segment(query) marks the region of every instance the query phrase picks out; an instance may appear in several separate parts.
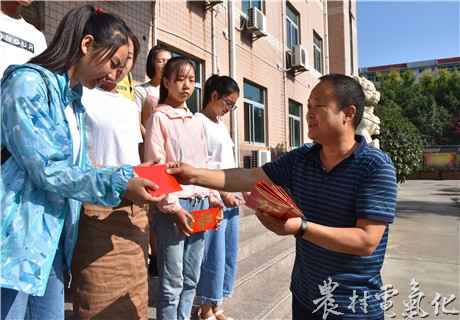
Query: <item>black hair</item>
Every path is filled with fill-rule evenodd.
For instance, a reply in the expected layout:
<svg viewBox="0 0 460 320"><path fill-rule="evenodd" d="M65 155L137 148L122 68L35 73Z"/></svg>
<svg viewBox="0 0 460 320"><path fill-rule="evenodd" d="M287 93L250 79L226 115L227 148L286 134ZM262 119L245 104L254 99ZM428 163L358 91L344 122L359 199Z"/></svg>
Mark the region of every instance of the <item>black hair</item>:
<svg viewBox="0 0 460 320"><path fill-rule="evenodd" d="M215 90L220 97L224 97L236 92L239 94L240 92L239 86L233 78L226 76L221 76L214 74L206 80L204 88L203 99L203 104L202 102L203 109L205 108L211 99L212 94Z"/></svg>
<svg viewBox="0 0 460 320"><path fill-rule="evenodd" d="M93 6L89 5L84 5L73 9L68 12L61 21L53 38L47 48L39 55L31 59L30 62L41 66L49 70L57 73L61 73L67 70L78 61L81 56L81 41L85 36L90 35L94 38L94 57L109 60L116 53L121 46L128 44L128 34L127 27L124 21L114 14L102 12L97 12Z"/></svg>
<svg viewBox="0 0 460 320"><path fill-rule="evenodd" d="M131 39L131 40L133 44L133 68L135 64L137 59L140 52L140 44L138 39L131 30L130 28L126 27L128 32L128 38Z"/></svg>
<svg viewBox="0 0 460 320"><path fill-rule="evenodd" d="M168 89L165 87L163 79L170 79L174 72L176 73L176 78L181 75L184 75L188 65L189 67L190 65L192 73L196 73L194 67L191 61L184 57L178 56L179 57L174 57L168 60L164 67L161 81L160 86L160 91L159 104L164 103L168 96Z"/></svg>
<svg viewBox="0 0 460 320"><path fill-rule="evenodd" d="M147 59L146 64L146 73L149 78L152 79L155 77L156 73L155 67L155 63L156 55L161 51L165 51L170 53L172 58L172 51L167 47L163 45L159 44L150 49Z"/></svg>
<svg viewBox="0 0 460 320"><path fill-rule="evenodd" d="M334 84L335 88L337 102L340 110L352 105L356 107L356 112L354 118L354 125L356 129L361 121L364 113L365 101L365 96L364 91L360 83L356 80L348 76L340 74L329 74L319 78L320 81L329 81Z"/></svg>

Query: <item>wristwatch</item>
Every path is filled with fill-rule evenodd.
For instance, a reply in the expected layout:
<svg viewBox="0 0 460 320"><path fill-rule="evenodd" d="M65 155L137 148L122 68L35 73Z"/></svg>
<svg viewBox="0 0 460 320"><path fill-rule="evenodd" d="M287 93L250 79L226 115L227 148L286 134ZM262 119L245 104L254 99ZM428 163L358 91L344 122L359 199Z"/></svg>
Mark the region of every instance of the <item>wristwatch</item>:
<svg viewBox="0 0 460 320"><path fill-rule="evenodd" d="M302 238L305 233L306 229L307 223L308 220L304 217L302 217L302 223L300 228L297 234L294 235L296 239Z"/></svg>

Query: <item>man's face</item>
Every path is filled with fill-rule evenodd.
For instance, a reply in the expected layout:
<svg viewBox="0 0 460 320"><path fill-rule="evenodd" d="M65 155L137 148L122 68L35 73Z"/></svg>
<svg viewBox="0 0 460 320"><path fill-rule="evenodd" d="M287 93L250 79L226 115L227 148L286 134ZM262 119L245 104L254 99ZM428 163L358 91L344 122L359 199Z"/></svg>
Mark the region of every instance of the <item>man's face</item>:
<svg viewBox="0 0 460 320"><path fill-rule="evenodd" d="M342 134L343 124L343 112L338 111L338 106L335 91L335 86L329 81L322 81L315 86L309 97L307 108L308 109L306 119L308 126L308 137L314 141L323 144L331 139L336 140L338 136Z"/></svg>

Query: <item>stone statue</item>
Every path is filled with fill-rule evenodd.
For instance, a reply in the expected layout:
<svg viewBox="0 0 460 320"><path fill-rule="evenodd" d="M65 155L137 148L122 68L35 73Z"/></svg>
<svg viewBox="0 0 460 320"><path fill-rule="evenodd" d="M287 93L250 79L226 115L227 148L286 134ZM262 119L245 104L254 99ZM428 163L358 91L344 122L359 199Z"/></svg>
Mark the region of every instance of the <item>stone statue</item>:
<svg viewBox="0 0 460 320"><path fill-rule="evenodd" d="M356 134L362 135L366 140L368 144L374 147L379 148L379 140L376 138L372 140L372 135L378 135L380 132L380 119L374 113L374 106L379 102L380 98L380 94L375 88L374 84L370 81L362 77L354 76L353 78L359 82L362 86L365 94L365 108L363 118L356 130Z"/></svg>

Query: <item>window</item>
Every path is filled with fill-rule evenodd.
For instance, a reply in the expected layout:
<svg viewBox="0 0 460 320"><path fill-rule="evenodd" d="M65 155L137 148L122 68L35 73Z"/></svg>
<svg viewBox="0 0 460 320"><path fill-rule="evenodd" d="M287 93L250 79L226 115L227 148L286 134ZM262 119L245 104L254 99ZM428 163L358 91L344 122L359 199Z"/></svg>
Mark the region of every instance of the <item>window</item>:
<svg viewBox="0 0 460 320"><path fill-rule="evenodd" d="M322 73L323 71L323 66L322 47L322 40L315 32L313 36L314 40L313 46L314 56L314 67L318 72Z"/></svg>
<svg viewBox="0 0 460 320"><path fill-rule="evenodd" d="M260 88L250 84L244 81L244 88L243 86L244 94L244 140L251 144L265 144L265 102L264 91Z"/></svg>
<svg viewBox="0 0 460 320"><path fill-rule="evenodd" d="M202 102L201 104L202 98L202 65L201 63L197 61L184 56L190 60L193 65L195 69L195 89L192 94L186 102L187 106L188 109L193 113L199 112L201 110ZM184 55L182 55L177 53L173 51L173 57L182 56Z"/></svg>
<svg viewBox="0 0 460 320"><path fill-rule="evenodd" d="M298 33L299 27L298 29L299 21L299 15L288 5L286 5L286 44L288 48L290 48L295 45L299 44L299 31Z"/></svg>
<svg viewBox="0 0 460 320"><path fill-rule="evenodd" d="M256 7L257 8L261 11L262 11L262 0L242 0L242 10L245 14L246 13L248 8L252 7Z"/></svg>
<svg viewBox="0 0 460 320"><path fill-rule="evenodd" d="M290 100L289 103L289 121L290 147L295 148L300 147L302 144L301 113L301 105L295 102Z"/></svg>
<svg viewBox="0 0 460 320"><path fill-rule="evenodd" d="M195 113L201 111L202 107L202 64L197 61L190 59L189 59L192 63L194 65L195 71L195 90L194 90L192 95L191 96L187 101L187 106L192 113Z"/></svg>

